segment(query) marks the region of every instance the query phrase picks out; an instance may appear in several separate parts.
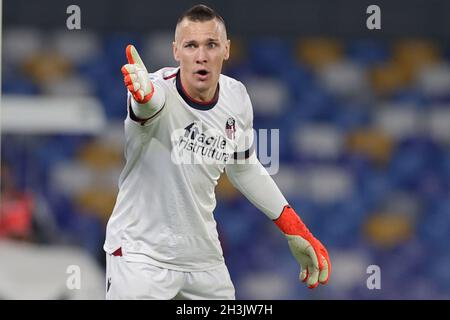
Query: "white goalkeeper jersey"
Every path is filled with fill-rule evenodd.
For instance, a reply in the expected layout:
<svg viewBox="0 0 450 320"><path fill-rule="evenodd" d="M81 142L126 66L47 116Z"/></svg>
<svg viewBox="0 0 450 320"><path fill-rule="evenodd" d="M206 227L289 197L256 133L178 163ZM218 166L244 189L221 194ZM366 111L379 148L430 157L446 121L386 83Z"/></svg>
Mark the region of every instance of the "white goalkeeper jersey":
<svg viewBox="0 0 450 320"><path fill-rule="evenodd" d="M250 99L242 83L224 75L220 76L219 85L213 100L205 103L192 99L183 88L179 75L179 68L165 68L149 75L156 89L165 91L165 103L158 113L144 123L135 117L130 104L132 97L128 95L128 115L125 121L125 134L126 140L125 153L126 163L119 180L119 191L113 212L108 223L104 248L107 253L112 253L120 247L126 260L146 262L165 268L183 271L201 271L211 269L224 262L223 254L219 240L213 212L216 206L215 187L227 164L238 159L247 158L253 151L253 113Z"/></svg>

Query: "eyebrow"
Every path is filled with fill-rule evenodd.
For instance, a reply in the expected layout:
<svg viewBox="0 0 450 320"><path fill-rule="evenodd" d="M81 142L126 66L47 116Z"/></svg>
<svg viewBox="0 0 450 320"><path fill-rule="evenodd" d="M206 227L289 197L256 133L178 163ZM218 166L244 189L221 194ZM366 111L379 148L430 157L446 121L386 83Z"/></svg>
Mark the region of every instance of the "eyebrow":
<svg viewBox="0 0 450 320"><path fill-rule="evenodd" d="M219 39L215 38L210 38L206 39L206 42L219 42ZM185 44L198 43L198 41L196 40L189 40L184 42Z"/></svg>

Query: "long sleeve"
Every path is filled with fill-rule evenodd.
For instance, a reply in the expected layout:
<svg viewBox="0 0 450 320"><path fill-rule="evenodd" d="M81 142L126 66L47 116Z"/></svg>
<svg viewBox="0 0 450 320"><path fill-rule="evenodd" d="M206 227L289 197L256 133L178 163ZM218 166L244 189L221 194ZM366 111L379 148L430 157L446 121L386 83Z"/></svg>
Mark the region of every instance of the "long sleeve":
<svg viewBox="0 0 450 320"><path fill-rule="evenodd" d="M128 93L128 97L131 108L135 117L139 120L146 120L156 115L161 110L164 105L165 101L165 95L164 90L155 80L151 81L154 88L154 92L152 97L150 101L146 103L142 104L139 103L134 100L130 93Z"/></svg>
<svg viewBox="0 0 450 320"><path fill-rule="evenodd" d="M235 163L227 165L226 170L227 175L230 181L250 202L267 215L270 219L274 220L278 218L283 210L283 209L288 203L284 197L276 184L257 158L254 151L246 163Z"/></svg>

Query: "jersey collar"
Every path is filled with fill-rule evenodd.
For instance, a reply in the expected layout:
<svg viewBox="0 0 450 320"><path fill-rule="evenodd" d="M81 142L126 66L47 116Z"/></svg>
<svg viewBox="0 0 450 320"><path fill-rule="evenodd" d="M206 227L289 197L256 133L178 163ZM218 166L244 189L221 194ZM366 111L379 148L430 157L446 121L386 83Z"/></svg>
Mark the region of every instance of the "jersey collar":
<svg viewBox="0 0 450 320"><path fill-rule="evenodd" d="M212 109L217 103L219 98L219 91L220 87L218 82L218 84L216 92L212 100L205 102L200 101L193 98L189 96L189 95L185 90L181 82L180 71L179 69L176 75L176 87L178 92L183 99L189 106L198 110L202 110L204 111Z"/></svg>

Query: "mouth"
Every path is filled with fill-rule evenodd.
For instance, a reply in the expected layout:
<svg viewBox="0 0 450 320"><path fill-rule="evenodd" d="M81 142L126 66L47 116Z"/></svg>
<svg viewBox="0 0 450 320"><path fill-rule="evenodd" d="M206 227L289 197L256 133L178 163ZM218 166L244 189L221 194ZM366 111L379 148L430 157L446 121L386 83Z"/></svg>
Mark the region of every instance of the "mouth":
<svg viewBox="0 0 450 320"><path fill-rule="evenodd" d="M194 74L201 80L206 80L208 77L210 73L208 70L204 69L200 69L194 72Z"/></svg>

